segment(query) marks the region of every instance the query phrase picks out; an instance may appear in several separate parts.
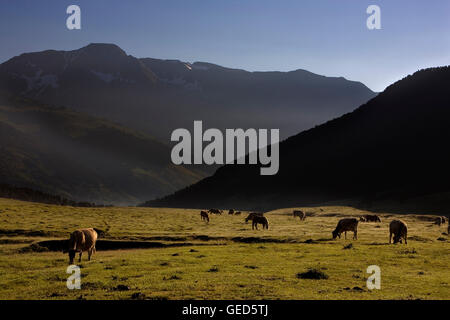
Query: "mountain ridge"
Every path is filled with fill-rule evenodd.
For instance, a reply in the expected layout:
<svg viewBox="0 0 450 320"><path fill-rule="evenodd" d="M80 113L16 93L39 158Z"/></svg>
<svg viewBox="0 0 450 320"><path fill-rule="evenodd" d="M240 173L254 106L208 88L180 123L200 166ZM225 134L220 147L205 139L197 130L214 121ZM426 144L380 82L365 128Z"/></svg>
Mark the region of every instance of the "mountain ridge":
<svg viewBox="0 0 450 320"><path fill-rule="evenodd" d="M255 209L298 206L338 201L355 204L368 203L384 200L403 201L412 197L447 191L446 178L450 178L450 173L445 163L450 160L450 152L440 147L450 138L450 97L445 84L450 82L450 67L441 67L421 70L391 85L383 92L354 111L288 138L280 143L280 170L277 176L259 176L259 166L248 166L227 165L218 169L214 175L164 198L146 202L145 206L222 207L234 207Z"/></svg>
<svg viewBox="0 0 450 320"><path fill-rule="evenodd" d="M0 65L0 86L9 92L54 105L61 105L96 116L119 122L128 127L145 132L161 140L169 141L170 133L177 128L191 126L194 120L200 119L219 129L239 127L270 128L280 128L284 138L346 112L350 111L377 94L360 82L346 80L340 77L326 77L300 69L289 72L250 72L240 69L227 68L208 62L196 62L192 64L176 60L166 60L150 58L135 58L114 44L94 44L76 50L66 51L50 50L24 54L12 58Z"/></svg>

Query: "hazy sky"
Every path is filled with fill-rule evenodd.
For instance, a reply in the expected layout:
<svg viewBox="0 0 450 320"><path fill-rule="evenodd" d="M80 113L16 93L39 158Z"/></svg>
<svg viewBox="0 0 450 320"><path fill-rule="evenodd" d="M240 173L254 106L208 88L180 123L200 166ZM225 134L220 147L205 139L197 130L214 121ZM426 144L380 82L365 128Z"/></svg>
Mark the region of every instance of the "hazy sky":
<svg viewBox="0 0 450 320"><path fill-rule="evenodd" d="M129 54L139 57L178 59L189 62L204 61L251 71L288 70L303 69L329 76L342 76L348 79L361 81L375 91L380 91L393 82L421 68L450 64L450 0L444 0L312 0L308 1L296 0L98 0L74 1L54 0L1 0L0 5L0 63L20 53L49 49L70 50L79 48L93 42L116 43ZM66 8L71 4L80 5L82 13L82 29L70 31L66 28ZM381 7L381 30L368 30L366 26L366 9L371 3Z"/></svg>

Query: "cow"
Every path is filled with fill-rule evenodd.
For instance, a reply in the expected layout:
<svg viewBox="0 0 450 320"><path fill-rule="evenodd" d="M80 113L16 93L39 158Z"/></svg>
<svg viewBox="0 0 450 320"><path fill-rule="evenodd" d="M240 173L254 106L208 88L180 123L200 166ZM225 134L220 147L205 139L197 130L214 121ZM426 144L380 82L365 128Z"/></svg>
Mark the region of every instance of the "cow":
<svg viewBox="0 0 450 320"><path fill-rule="evenodd" d="M345 218L340 220L339 221L335 229L332 233L333 239L336 239L336 237L341 237L341 233L344 232L345 234L345 240L347 231L352 231L354 234L353 239L357 240L357 236L358 220L355 218Z"/></svg>
<svg viewBox="0 0 450 320"><path fill-rule="evenodd" d="M360 216L360 222L367 222L366 218L364 216Z"/></svg>
<svg viewBox="0 0 450 320"><path fill-rule="evenodd" d="M436 219L435 217L435 224L438 224L436 225L441 226L442 222L442 221L441 217L437 217Z"/></svg>
<svg viewBox="0 0 450 320"><path fill-rule="evenodd" d="M208 212L212 214L217 214L221 215L222 214L222 210L216 209L212 208L214 209L210 209Z"/></svg>
<svg viewBox="0 0 450 320"><path fill-rule="evenodd" d="M267 220L266 217L258 215L254 215L252 218L252 230L256 229L257 231L258 229L257 225L262 223L263 229L268 229L269 225Z"/></svg>
<svg viewBox="0 0 450 320"><path fill-rule="evenodd" d="M366 220L362 222L381 222L381 220L379 216L377 215L363 215L362 217Z"/></svg>
<svg viewBox="0 0 450 320"><path fill-rule="evenodd" d="M70 236L68 249L69 259L69 264L73 264L74 259L77 252L79 252L79 261L80 263L83 251L88 251L88 259L90 262L91 255L96 252L96 247L95 247L98 236L98 234L95 228L88 228L86 229L80 229L73 232Z"/></svg>
<svg viewBox="0 0 450 320"><path fill-rule="evenodd" d="M233 214L236 215L241 215L241 211L237 211Z"/></svg>
<svg viewBox="0 0 450 320"><path fill-rule="evenodd" d="M245 220L246 224L249 220L254 220L252 219L256 216L261 216L262 218L263 214L261 213L255 212L251 212L247 217Z"/></svg>
<svg viewBox="0 0 450 320"><path fill-rule="evenodd" d="M294 209L293 214L294 219L295 217L299 217L301 221L305 220L306 216L306 213L302 212L304 211L299 210L295 210Z"/></svg>
<svg viewBox="0 0 450 320"><path fill-rule="evenodd" d="M389 237L389 243L391 243L392 237L392 235L394 235L393 242L395 244L399 242L402 243L402 239L406 240L405 241L405 244L407 244L407 225L404 221L395 219L390 222L389 229L390 234Z"/></svg>
<svg viewBox="0 0 450 320"><path fill-rule="evenodd" d="M204 221L210 222L209 221L209 217L207 212L206 211L202 211L200 212L201 220Z"/></svg>
<svg viewBox="0 0 450 320"><path fill-rule="evenodd" d="M234 213L234 209L230 209L228 212L229 215L233 215Z"/></svg>

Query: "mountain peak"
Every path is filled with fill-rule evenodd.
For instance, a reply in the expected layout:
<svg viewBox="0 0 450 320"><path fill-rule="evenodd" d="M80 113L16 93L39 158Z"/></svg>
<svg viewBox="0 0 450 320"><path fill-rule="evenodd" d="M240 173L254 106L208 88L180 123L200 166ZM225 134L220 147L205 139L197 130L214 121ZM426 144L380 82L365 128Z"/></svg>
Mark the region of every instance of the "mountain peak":
<svg viewBox="0 0 450 320"><path fill-rule="evenodd" d="M78 50L84 52L92 54L110 55L125 56L127 55L125 51L118 46L114 44L106 43L90 43L90 44Z"/></svg>

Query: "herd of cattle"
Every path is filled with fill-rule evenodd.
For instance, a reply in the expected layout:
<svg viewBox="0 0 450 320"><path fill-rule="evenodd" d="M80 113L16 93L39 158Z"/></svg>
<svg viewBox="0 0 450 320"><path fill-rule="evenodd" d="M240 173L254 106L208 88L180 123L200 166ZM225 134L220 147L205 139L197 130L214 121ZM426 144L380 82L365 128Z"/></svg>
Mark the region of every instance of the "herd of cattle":
<svg viewBox="0 0 450 320"><path fill-rule="evenodd" d="M74 231L70 236L69 243L67 250L69 255L69 263L72 264L76 254L79 253L79 262L81 262L81 256L84 251L88 251L88 259L90 260L92 254L96 252L96 242L101 231L95 228L88 228ZM344 218L339 220L336 227L332 232L333 241L337 237L341 238L343 232L346 240L347 232L353 232L353 239L357 240L358 226L359 222L372 222L381 223L381 218L377 215L363 215L358 218ZM393 237L393 244L402 243L403 239L406 245L408 228L406 223L399 219L393 219L389 225L389 243L392 243L392 235ZM258 224L262 225L263 229L268 229L269 225L268 221L263 213L256 212L252 212L245 218L245 222L252 221L252 229L258 230ZM209 214L221 215L224 210L216 209L200 212L201 220L209 223L210 219ZM450 217L446 219L444 216L436 218L435 223L440 226L448 221L448 234L450 234ZM306 213L300 210L293 210L293 218L299 217L302 222L306 219ZM230 209L228 212L229 215L241 215L241 212Z"/></svg>

